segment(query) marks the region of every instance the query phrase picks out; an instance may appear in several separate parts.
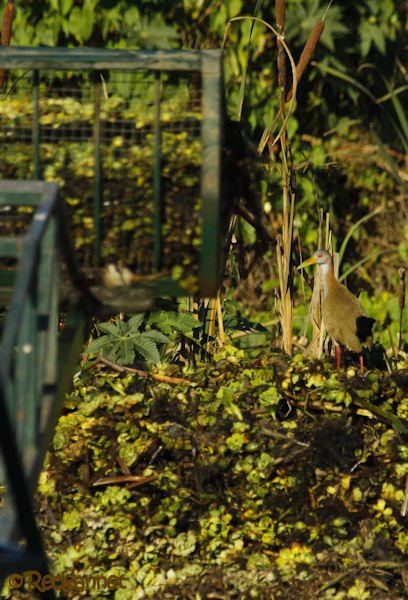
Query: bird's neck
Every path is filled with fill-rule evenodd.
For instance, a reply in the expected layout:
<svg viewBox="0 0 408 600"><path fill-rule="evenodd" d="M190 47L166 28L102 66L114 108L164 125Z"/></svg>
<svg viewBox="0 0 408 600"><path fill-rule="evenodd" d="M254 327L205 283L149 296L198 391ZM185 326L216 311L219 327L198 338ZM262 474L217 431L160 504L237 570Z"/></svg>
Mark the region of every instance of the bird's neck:
<svg viewBox="0 0 408 600"><path fill-rule="evenodd" d="M321 265L322 282L323 292L325 298L333 282L336 281L334 274L334 269L333 264L331 261L330 263Z"/></svg>

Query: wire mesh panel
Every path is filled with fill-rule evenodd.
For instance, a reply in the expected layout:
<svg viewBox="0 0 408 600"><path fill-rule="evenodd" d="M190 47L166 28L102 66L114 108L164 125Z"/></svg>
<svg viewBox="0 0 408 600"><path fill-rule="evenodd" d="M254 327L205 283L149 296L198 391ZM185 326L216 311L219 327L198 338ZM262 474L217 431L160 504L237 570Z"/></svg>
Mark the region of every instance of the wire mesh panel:
<svg viewBox="0 0 408 600"><path fill-rule="evenodd" d="M66 205L81 267L93 286L138 285L141 281L156 288L156 292L214 294L220 270L219 237L221 134L221 97L222 75L219 51L176 53L147 53L123 51L38 49L34 50L0 49L0 63L7 68L7 83L0 97L0 170L4 178L38 178L58 182ZM25 226L22 207L13 217L16 228ZM204 256L205 234L213 238L212 251Z"/></svg>

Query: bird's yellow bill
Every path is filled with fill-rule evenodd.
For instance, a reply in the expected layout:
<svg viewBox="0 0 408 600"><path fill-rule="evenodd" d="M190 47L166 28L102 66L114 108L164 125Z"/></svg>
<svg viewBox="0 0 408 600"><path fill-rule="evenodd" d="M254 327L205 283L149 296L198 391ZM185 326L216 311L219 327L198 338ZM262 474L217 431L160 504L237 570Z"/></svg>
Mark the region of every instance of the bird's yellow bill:
<svg viewBox="0 0 408 600"><path fill-rule="evenodd" d="M316 264L316 258L313 256L311 257L300 264L297 268L298 270L305 267Z"/></svg>

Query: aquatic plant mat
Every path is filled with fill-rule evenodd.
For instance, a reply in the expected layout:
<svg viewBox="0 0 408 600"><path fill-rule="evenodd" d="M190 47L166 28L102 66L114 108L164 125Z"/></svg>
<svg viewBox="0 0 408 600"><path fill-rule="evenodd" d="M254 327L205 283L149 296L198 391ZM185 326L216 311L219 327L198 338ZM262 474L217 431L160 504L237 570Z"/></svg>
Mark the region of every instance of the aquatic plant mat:
<svg viewBox="0 0 408 600"><path fill-rule="evenodd" d="M279 352L268 352L253 361L245 360L237 349L228 348L212 363L188 370L169 365L158 373L168 376L168 383L111 369L105 364L88 362L75 379L75 385L58 424L41 478L36 500L37 513L55 573L122 577L122 586L113 593L94 590L72 592L69 598L113 597L118 600L141 598L179 599L283 599L350 598L401 599L407 597L408 553L407 517L401 516L407 472L408 361L401 361L396 375L374 370L361 377L353 366L338 374L329 362L306 362L301 356L290 359ZM12 598L30 597L15 593Z"/></svg>

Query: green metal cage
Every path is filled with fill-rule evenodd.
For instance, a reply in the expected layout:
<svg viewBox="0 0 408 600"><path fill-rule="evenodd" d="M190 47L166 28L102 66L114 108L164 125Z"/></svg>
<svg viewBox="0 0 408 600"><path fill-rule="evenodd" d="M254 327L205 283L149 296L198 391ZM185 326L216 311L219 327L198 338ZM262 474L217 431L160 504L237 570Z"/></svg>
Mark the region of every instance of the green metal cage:
<svg viewBox="0 0 408 600"><path fill-rule="evenodd" d="M223 270L223 248L229 207L222 204L223 78L221 51L142 51L95 49L35 48L0 48L0 68L6 69L7 83L0 98L0 171L6 179L39 179L57 182L60 186L82 271L94 292L105 304L116 298L114 305L119 308L121 299L128 304L123 310L137 309L142 297L189 295L215 296ZM113 265L120 272L131 273L133 294L119 289L110 290L104 273ZM24 227L21 210L15 219L17 227Z"/></svg>
<svg viewBox="0 0 408 600"><path fill-rule="evenodd" d="M156 296L199 295L209 297L217 294L224 267L224 247L230 211L222 176L224 127L222 58L220 51L139 51L96 49L27 48L0 48L0 68L6 69L6 85L0 92L0 327L2 335L0 355L0 581L6 573L25 568L48 569L31 502L45 452L80 352L90 314L100 309L128 312L150 308ZM105 274L114 267L121 277L130 272L132 280L109 285ZM58 329L58 317L62 302L67 308L68 319L61 333ZM11 502L4 502L2 485L6 482ZM15 542L25 538L25 548Z"/></svg>
<svg viewBox="0 0 408 600"><path fill-rule="evenodd" d="M7 316L2 315L0 357L0 585L5 574L27 568L37 568L44 572L48 569L41 538L37 529L31 501L46 450L50 441L83 344L86 327L86 316L79 308L81 303L79 298L63 331L58 328L60 296L59 276L62 255L70 263L68 241L62 221L62 208L57 184L31 181L0 181L0 210L3 214L2 225L8 220L3 215L22 207L30 216L30 222L18 234L0 235L0 293L1 305L8 304ZM27 545L23 548L15 542L23 537Z"/></svg>

